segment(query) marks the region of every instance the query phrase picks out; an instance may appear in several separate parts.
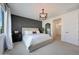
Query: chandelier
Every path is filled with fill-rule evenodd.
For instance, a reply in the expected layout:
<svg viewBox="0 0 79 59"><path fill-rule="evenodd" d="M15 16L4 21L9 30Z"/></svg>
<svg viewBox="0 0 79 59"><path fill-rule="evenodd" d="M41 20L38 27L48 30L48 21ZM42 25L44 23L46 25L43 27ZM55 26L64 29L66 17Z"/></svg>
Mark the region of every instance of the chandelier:
<svg viewBox="0 0 79 59"><path fill-rule="evenodd" d="M40 10L42 11L40 14L39 18L42 20L46 20L47 18L47 13L45 13L44 9Z"/></svg>

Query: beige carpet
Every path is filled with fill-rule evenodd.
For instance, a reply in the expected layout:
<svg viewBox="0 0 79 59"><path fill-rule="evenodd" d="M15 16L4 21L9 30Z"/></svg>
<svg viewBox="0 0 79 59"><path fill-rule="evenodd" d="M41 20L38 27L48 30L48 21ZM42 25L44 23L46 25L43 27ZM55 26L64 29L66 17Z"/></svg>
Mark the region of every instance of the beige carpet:
<svg viewBox="0 0 79 59"><path fill-rule="evenodd" d="M8 55L73 55L71 54L76 55L78 55L79 53L79 46L77 46L67 43L63 42L59 40L57 40L55 41L50 44L38 49L38 50L33 51L35 52L30 53L26 50L25 45L21 42L14 43L14 48L12 50L8 51L7 51L3 54Z"/></svg>

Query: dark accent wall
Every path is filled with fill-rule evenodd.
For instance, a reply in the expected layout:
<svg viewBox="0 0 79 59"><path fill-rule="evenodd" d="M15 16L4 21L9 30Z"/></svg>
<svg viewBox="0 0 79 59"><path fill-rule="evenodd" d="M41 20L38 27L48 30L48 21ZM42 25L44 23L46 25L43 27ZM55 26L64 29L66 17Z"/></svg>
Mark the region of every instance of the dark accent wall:
<svg viewBox="0 0 79 59"><path fill-rule="evenodd" d="M14 15L11 15L12 19L12 31L15 30L17 30L21 32L22 31L22 27L31 28L29 27L34 28L40 28L41 30L42 26L42 22L40 21L35 20L31 19L18 16Z"/></svg>

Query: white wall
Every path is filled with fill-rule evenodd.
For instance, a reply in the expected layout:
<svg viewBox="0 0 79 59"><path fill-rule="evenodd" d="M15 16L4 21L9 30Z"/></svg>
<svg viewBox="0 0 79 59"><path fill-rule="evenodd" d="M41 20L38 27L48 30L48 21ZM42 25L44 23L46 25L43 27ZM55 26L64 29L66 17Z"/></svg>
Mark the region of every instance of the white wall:
<svg viewBox="0 0 79 59"><path fill-rule="evenodd" d="M42 27L45 28L45 24L48 23L52 24L51 25L51 35L53 38L53 20L58 19L56 18L61 18L61 15L53 18L52 18L42 21Z"/></svg>
<svg viewBox="0 0 79 59"><path fill-rule="evenodd" d="M78 20L79 16L78 18L79 14L79 9L72 11L62 15L52 18L46 20L42 22L42 27L46 27L45 26L46 23L50 23L51 25L51 31L52 29L51 33L53 38L53 20L60 18L62 19L62 29L61 33L62 37L61 35L61 40L66 42L71 43L77 45L79 45L78 32L78 22L79 18Z"/></svg>
<svg viewBox="0 0 79 59"><path fill-rule="evenodd" d="M61 31L62 37L62 41L68 42L76 45L79 45L78 41L79 43L78 38L78 18L79 10L75 10L77 11L73 11L69 13L62 15L62 20L63 20L62 24L63 22L62 29L62 33Z"/></svg>

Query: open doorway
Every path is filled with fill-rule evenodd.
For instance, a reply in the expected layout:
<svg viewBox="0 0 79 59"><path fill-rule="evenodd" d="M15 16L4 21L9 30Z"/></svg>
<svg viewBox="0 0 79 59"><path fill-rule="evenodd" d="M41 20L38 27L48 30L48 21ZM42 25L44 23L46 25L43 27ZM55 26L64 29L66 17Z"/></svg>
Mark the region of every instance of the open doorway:
<svg viewBox="0 0 79 59"><path fill-rule="evenodd" d="M61 26L62 21L61 23L61 18L57 18L59 19L55 19L53 22L53 39L56 40L61 40L61 28L62 24Z"/></svg>

